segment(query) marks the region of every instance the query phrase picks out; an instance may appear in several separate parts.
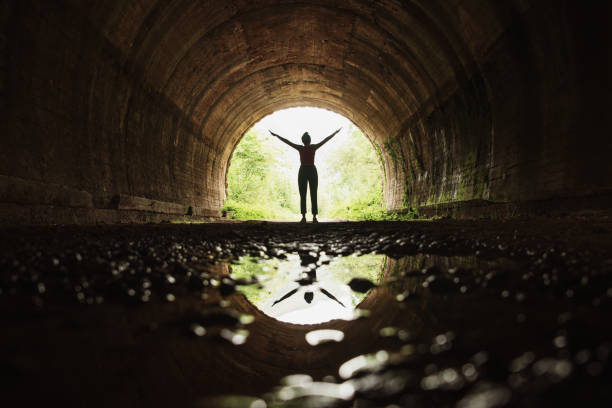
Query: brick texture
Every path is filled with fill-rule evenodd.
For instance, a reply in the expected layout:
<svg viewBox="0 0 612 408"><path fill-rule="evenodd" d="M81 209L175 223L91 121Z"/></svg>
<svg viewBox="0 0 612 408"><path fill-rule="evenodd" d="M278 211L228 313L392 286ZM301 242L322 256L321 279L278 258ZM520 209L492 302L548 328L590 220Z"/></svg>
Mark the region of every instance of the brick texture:
<svg viewBox="0 0 612 408"><path fill-rule="evenodd" d="M247 129L264 116L284 107L310 105L334 110L355 122L372 141L384 161L384 198L389 211L482 200L495 203L514 203L571 196L595 195L612 189L612 168L607 157L611 149L604 85L609 83L609 47L601 46L609 36L608 14L595 5L571 1L495 2L480 0L374 1L248 1L111 0L102 2L7 0L0 7L0 93L1 117L0 182L18 179L49 192L56 186L88 195L94 209L119 211L113 198L123 196L163 203L155 210L172 214L190 206L193 214L218 215L225 197L225 176L233 150ZM0 202L9 203L16 194L4 183ZM50 205L32 195L28 204ZM52 210L41 221L54 222Z"/></svg>

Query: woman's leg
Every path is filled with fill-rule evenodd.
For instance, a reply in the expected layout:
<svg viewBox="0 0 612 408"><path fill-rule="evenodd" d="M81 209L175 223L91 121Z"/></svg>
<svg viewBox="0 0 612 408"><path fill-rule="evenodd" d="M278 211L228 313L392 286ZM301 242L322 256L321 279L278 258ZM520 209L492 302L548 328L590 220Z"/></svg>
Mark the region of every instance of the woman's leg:
<svg viewBox="0 0 612 408"><path fill-rule="evenodd" d="M310 174L309 180L309 184L311 201L311 208L313 216L316 216L318 213L317 192L318 184L318 173L316 167L312 165L312 170Z"/></svg>
<svg viewBox="0 0 612 408"><path fill-rule="evenodd" d="M306 194L308 178L308 175L304 167L300 167L298 174L298 183L300 198L300 204L301 213L304 217L306 213Z"/></svg>

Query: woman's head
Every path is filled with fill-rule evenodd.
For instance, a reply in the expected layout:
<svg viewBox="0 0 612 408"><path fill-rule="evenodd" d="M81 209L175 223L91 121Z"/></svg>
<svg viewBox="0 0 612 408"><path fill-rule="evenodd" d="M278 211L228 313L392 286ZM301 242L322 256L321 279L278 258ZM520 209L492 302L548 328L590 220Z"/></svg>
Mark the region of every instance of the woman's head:
<svg viewBox="0 0 612 408"><path fill-rule="evenodd" d="M309 145L311 142L311 138L307 131L302 136L302 141L304 145Z"/></svg>

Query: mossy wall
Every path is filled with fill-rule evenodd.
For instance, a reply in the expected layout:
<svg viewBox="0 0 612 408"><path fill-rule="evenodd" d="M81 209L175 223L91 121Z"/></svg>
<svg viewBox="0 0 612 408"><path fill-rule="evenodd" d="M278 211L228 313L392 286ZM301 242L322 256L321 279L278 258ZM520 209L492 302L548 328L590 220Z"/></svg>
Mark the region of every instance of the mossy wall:
<svg viewBox="0 0 612 408"><path fill-rule="evenodd" d="M399 136L388 139L383 145L389 169L387 184L393 183L389 178L390 174L394 179L404 180L404 185L396 184L398 191L387 189L385 197L387 201L396 204L392 209L412 207L456 200L489 199L488 180L492 138L492 127L491 114L484 82L480 75L476 75L442 105L423 119L415 120L406 127Z"/></svg>
<svg viewBox="0 0 612 408"><path fill-rule="evenodd" d="M487 213L486 203L529 207L560 199L573 199L578 207L605 209L612 190L612 167L608 157L612 147L607 116L604 111L607 104L603 85L610 82L601 71L609 60L609 52L595 46L606 30L605 19L596 6L567 2L542 1L514 9L508 5L497 10L476 2L467 2L461 17L467 41L475 57L477 68L467 77L455 76L456 82L440 87L435 97L419 111L406 119L399 131L387 136L380 142L387 165L385 196L388 210L401 211L410 208L453 207L452 216L463 202L470 208L478 201L481 214ZM489 16L490 20L474 20L472 13ZM506 211L499 216L513 216Z"/></svg>

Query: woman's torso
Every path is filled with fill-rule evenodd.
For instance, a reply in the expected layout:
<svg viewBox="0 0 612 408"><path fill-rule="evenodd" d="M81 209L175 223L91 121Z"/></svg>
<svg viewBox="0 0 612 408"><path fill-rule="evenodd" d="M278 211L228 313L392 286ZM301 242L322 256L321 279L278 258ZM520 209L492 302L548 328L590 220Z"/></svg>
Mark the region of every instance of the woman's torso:
<svg viewBox="0 0 612 408"><path fill-rule="evenodd" d="M300 146L298 150L300 155L300 159L301 165L314 165L314 161L316 149L316 147L311 145L307 145L309 146Z"/></svg>

